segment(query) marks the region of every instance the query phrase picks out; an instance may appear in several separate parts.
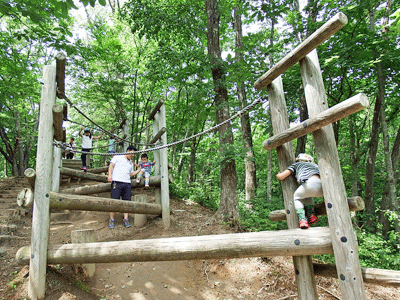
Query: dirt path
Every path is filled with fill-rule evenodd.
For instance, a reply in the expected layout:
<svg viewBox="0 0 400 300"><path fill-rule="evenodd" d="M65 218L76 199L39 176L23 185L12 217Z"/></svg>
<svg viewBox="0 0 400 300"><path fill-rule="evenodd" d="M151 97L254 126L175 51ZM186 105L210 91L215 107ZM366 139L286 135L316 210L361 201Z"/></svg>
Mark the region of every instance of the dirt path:
<svg viewBox="0 0 400 300"><path fill-rule="evenodd" d="M106 264L97 264L95 275L91 278L86 278L81 274L76 274L70 265L59 265L49 267L46 279L46 300L95 299L152 300L190 300L267 299L298 299L291 258L284 257L264 258L259 258L162 262L145 262ZM219 224L207 225L206 221L214 212L197 204L187 201L171 199L171 227L168 231L163 228L161 218L150 218L144 228L123 228L121 214L116 214L116 229L108 229L108 213L96 212L62 212L52 213L50 232L50 244L71 243L71 231L82 229L94 229L96 241L113 241L216 234L232 233L233 229ZM17 228L12 234L19 237L0 244L0 259L0 299L25 299L27 295L28 274L29 268L17 266L14 259L16 251L21 247L30 244L30 212L26 212L17 222ZM340 295L339 285L337 279L329 279L316 276L318 291L320 299L339 299ZM365 284L369 300L400 299L400 288L387 287ZM151 189L150 191L135 191L135 194L148 193L150 201L154 201ZM129 215L133 224L133 215Z"/></svg>

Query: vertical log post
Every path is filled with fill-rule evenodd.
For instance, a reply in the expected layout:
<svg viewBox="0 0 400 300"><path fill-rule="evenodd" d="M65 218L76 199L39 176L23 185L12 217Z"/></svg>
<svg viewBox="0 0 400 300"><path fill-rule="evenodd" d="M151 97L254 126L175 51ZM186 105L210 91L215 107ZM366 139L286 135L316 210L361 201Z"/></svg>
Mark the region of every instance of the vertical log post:
<svg viewBox="0 0 400 300"><path fill-rule="evenodd" d="M66 57L64 53L60 52L56 55L56 75L57 89L58 89L57 93L57 97L61 99L65 99L65 71Z"/></svg>
<svg viewBox="0 0 400 300"><path fill-rule="evenodd" d="M60 186L61 176L60 172L62 160L62 149L59 147L54 146L53 164L53 168L52 173L53 173L52 178L52 187L51 191L55 192L59 192Z"/></svg>
<svg viewBox="0 0 400 300"><path fill-rule="evenodd" d="M145 226L147 222L147 215L145 214L134 214L134 226L141 228ZM133 200L134 202L147 203L147 195L145 194L134 195Z"/></svg>
<svg viewBox="0 0 400 300"><path fill-rule="evenodd" d="M91 243L95 242L94 234L94 230L92 229L86 229L84 230L75 230L71 232L71 242L75 244L76 243ZM75 265L75 271L78 272L82 269L83 273L86 277L93 277L93 276L95 272L95 265L96 264L92 263L91 264L87 264Z"/></svg>
<svg viewBox="0 0 400 300"><path fill-rule="evenodd" d="M339 158L332 125L331 124L313 132L313 134L323 190L332 242L340 285L343 299L350 300L361 300L366 299L358 253L358 246L355 233L353 229L349 212L345 188L341 171ZM322 76L316 50L314 50L300 61L300 67L303 84L305 89L305 93L309 116L313 117L327 109L328 105Z"/></svg>
<svg viewBox="0 0 400 300"><path fill-rule="evenodd" d="M160 164L161 182L161 191L162 213L162 218L165 230L170 227L170 209L169 188L168 165L168 158L167 147L160 150L160 158L159 166ZM160 116L159 121L159 128L166 128L166 116L165 105L161 105L159 113ZM166 131L161 137L161 141L162 145L167 145L167 136Z"/></svg>
<svg viewBox="0 0 400 300"><path fill-rule="evenodd" d="M289 128L289 122L281 75L270 84L267 86L267 90L270 102L271 117L274 134L278 134ZM309 300L317 300L318 296L311 259L311 256L299 256L293 257L296 279L296 283L298 291L298 296L300 300L308 299ZM290 176L281 182L286 213L288 229L299 228L299 223L295 208L293 195L297 187L297 184L293 176ZM295 161L295 157L293 149L292 142L288 142L283 145L276 148L279 164L279 168L280 172L284 171L290 165Z"/></svg>
<svg viewBox="0 0 400 300"><path fill-rule="evenodd" d="M28 181L29 184L33 189L35 186L36 171L32 168L27 168L24 172L24 174Z"/></svg>
<svg viewBox="0 0 400 300"><path fill-rule="evenodd" d="M56 68L53 66L44 66L43 73L43 77L44 83L42 87L39 122L38 136L36 177L34 195L34 203L32 223L31 252L30 258L29 281L29 296L33 299L45 299L45 289L47 258L47 249L49 237L49 193L51 188L52 178L52 166L53 160L48 158L53 156L53 141L54 133L52 108L56 100Z"/></svg>
<svg viewBox="0 0 400 300"><path fill-rule="evenodd" d="M153 122L153 134L156 135L160 128L159 119L159 114L155 113L153 115L154 109L151 114ZM154 168L154 175L160 175L160 150L153 151L154 155L154 159L156 160L156 164ZM156 203L161 205L162 204L161 193L161 188L157 187L155 189L155 195Z"/></svg>

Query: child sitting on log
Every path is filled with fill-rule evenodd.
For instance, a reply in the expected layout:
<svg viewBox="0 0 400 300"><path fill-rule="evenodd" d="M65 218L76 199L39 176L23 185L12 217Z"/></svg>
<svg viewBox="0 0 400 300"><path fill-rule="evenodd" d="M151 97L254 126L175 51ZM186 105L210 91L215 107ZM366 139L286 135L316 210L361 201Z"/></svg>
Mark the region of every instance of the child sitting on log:
<svg viewBox="0 0 400 300"><path fill-rule="evenodd" d="M294 194L294 203L297 215L298 215L300 228L305 229L309 228L309 224L317 223L318 219L314 212L314 208L313 197L323 197L322 185L321 182L318 165L314 163L313 157L304 153L300 153L296 159L296 162L291 165L284 171L277 174L276 176L278 180L283 180L292 174L296 177L297 181L300 185L296 190Z"/></svg>
<svg viewBox="0 0 400 300"><path fill-rule="evenodd" d="M156 163L155 159L153 162L149 162L148 159L148 155L145 153L144 152L141 156L141 161L138 165L134 164L138 167L140 167L141 170L137 176L137 183L139 183L141 178L144 177L145 179L145 188L149 188L149 179L152 172L151 167Z"/></svg>

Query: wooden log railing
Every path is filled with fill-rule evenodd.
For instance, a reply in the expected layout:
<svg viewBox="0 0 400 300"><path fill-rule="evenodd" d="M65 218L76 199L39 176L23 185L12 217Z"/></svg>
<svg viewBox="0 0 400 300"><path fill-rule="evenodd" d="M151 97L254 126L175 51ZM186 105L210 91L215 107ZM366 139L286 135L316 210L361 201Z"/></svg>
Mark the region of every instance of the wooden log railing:
<svg viewBox="0 0 400 300"><path fill-rule="evenodd" d="M364 282L382 285L396 286L400 287L400 271L389 270L373 268L367 268L361 267L361 270ZM335 265L314 263L313 265L314 273L317 275L326 277L337 278L337 271Z"/></svg>
<svg viewBox="0 0 400 300"><path fill-rule="evenodd" d="M107 175L102 175L96 174L89 172L83 172L82 170L78 170L70 168L61 167L60 169L61 175L66 175L80 178L94 180L94 181L107 182Z"/></svg>
<svg viewBox="0 0 400 300"><path fill-rule="evenodd" d="M93 185L89 185L73 188L64 189L60 191L61 193L70 194L76 194L85 195L111 191L111 184L109 183L101 183L99 184ZM151 176L150 179L150 184L149 182L150 187L159 187L161 184L161 177L162 176L159 175L155 176ZM140 183L136 183L136 179L132 180L132 188L140 188L144 187L144 180L141 180ZM172 176L169 176L169 180L171 183L171 180Z"/></svg>
<svg viewBox="0 0 400 300"><path fill-rule="evenodd" d="M198 236L123 241L79 244L48 245L47 260L49 264L107 263L149 261L173 261L199 259L216 259L275 256L296 256L316 254L329 254L333 253L331 242L330 232L328 228L317 227L306 230L297 229L274 231ZM29 264L30 246L26 246L17 250L16 261L21 265Z"/></svg>
<svg viewBox="0 0 400 300"><path fill-rule="evenodd" d="M118 200L109 198L88 196L56 193L54 192L49 192L49 203L50 209L62 210L65 209L71 210L94 211L112 212L131 213L139 214L162 215L161 205L157 204ZM33 193L28 190L30 189L24 189L18 194L17 203L19 206L27 209L32 207L34 202Z"/></svg>
<svg viewBox="0 0 400 300"><path fill-rule="evenodd" d="M311 35L303 42L282 59L274 66L267 72L263 75L255 82L254 87L259 90L263 89L271 83L275 79L280 75L284 73L285 71L298 62L319 45L321 44L346 25L348 21L346 16L343 13L339 12L327 22Z"/></svg>
<svg viewBox="0 0 400 300"><path fill-rule="evenodd" d="M340 103L322 112L314 117L304 121L299 124L288 129L276 135L275 135L263 142L263 148L267 150L271 150L288 142L315 131L323 127L368 107L369 103L367 96L361 93Z"/></svg>
<svg viewBox="0 0 400 300"><path fill-rule="evenodd" d="M357 196L349 198L348 199L349 211L360 211L364 209L365 205L364 201L361 197ZM284 210L276 210L269 213L269 219L272 221L282 221L286 220L286 211ZM326 207L325 202L321 202L314 205L315 214L318 215L326 215Z"/></svg>

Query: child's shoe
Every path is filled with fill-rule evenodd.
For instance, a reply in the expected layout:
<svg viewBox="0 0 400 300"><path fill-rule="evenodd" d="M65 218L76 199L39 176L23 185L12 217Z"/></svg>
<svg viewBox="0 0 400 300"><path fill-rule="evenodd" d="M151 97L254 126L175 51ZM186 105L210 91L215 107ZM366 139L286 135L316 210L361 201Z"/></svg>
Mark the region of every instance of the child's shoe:
<svg viewBox="0 0 400 300"><path fill-rule="evenodd" d="M308 219L308 223L311 224L316 224L314 223L318 222L319 219L318 218L315 214L313 214L309 216Z"/></svg>
<svg viewBox="0 0 400 300"><path fill-rule="evenodd" d="M299 221L300 228L303 229L308 229L309 227L308 221L305 219L303 219Z"/></svg>
<svg viewBox="0 0 400 300"><path fill-rule="evenodd" d="M140 183L140 178L137 178L136 181L138 183Z"/></svg>
<svg viewBox="0 0 400 300"><path fill-rule="evenodd" d="M127 228L131 227L131 225L128 219L123 219L123 225Z"/></svg>
<svg viewBox="0 0 400 300"><path fill-rule="evenodd" d="M109 226L108 224L109 229L111 229L115 228L114 220L110 219L109 222Z"/></svg>
<svg viewBox="0 0 400 300"><path fill-rule="evenodd" d="M87 167L85 166L83 166L82 168L81 166L81 170L86 171L87 171Z"/></svg>
<svg viewBox="0 0 400 300"><path fill-rule="evenodd" d="M145 187L145 189L149 189L150 188L148 184L146 184Z"/></svg>

